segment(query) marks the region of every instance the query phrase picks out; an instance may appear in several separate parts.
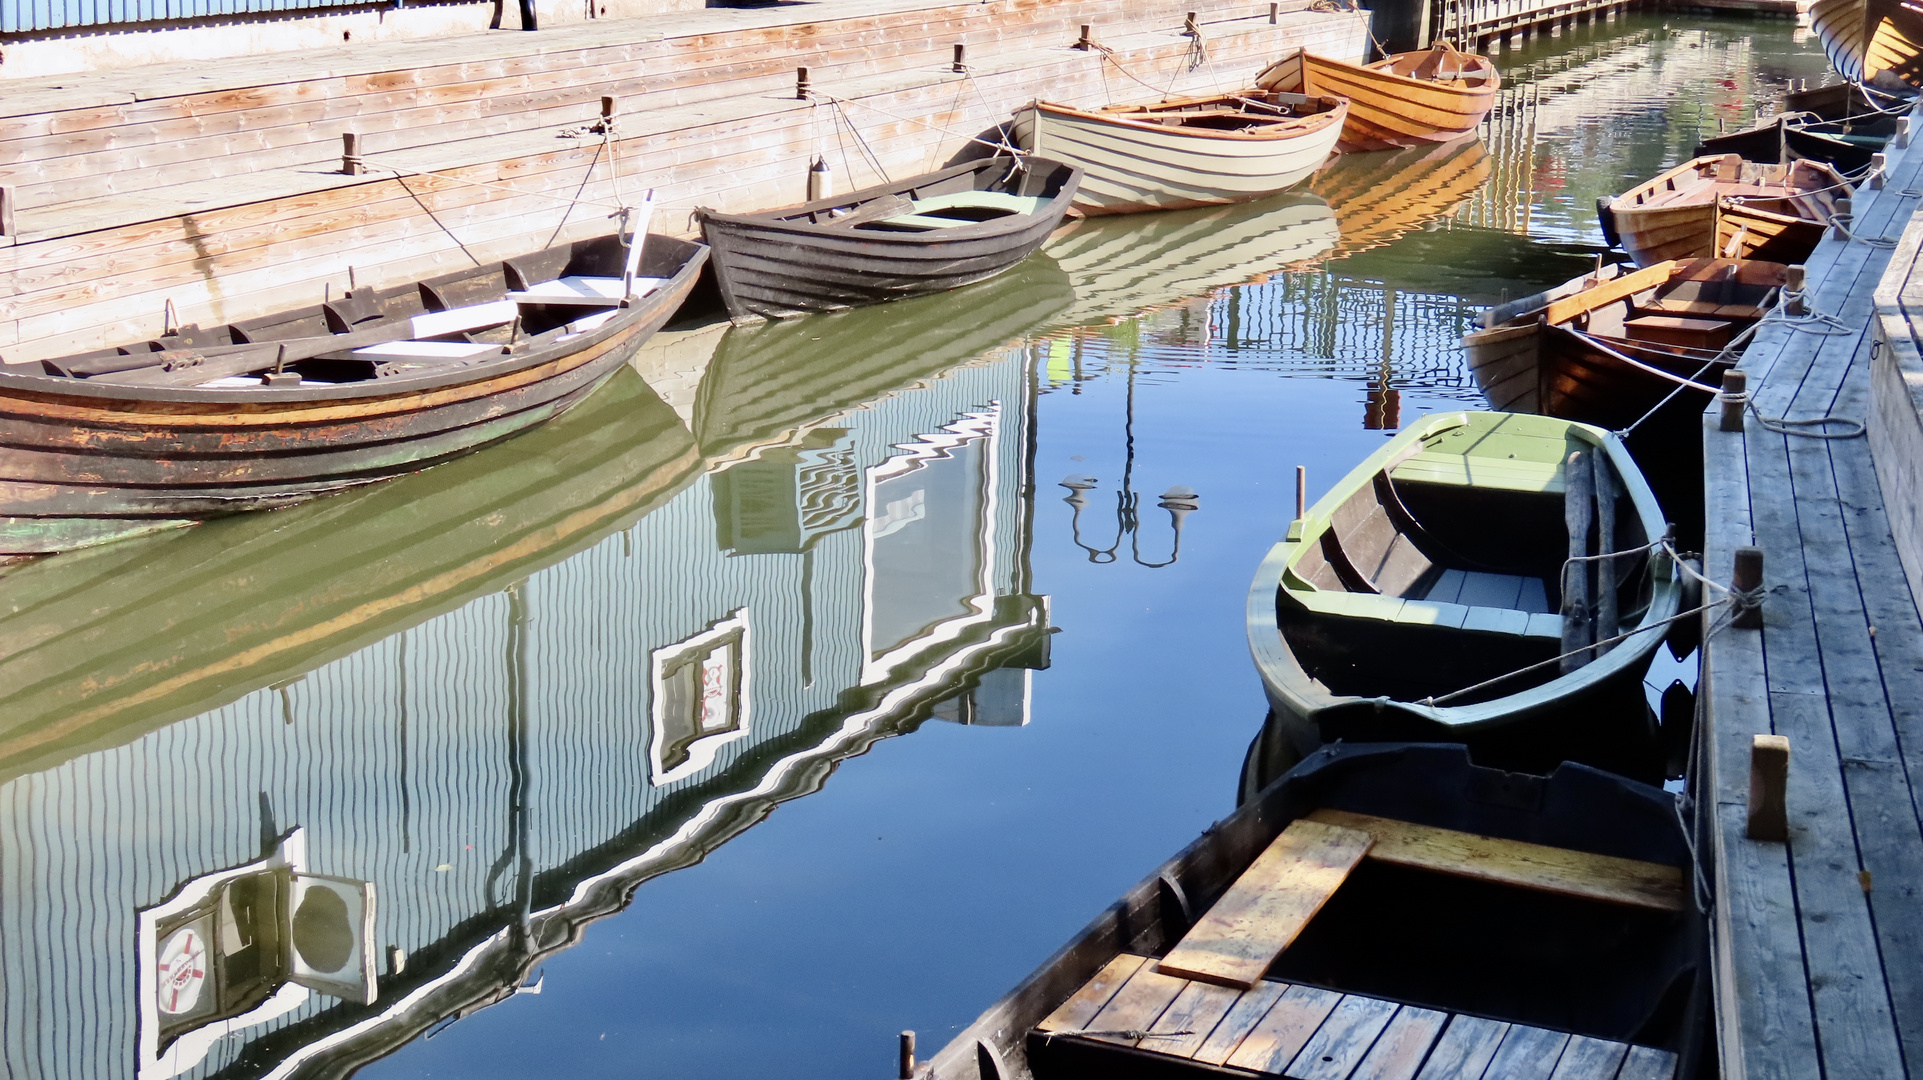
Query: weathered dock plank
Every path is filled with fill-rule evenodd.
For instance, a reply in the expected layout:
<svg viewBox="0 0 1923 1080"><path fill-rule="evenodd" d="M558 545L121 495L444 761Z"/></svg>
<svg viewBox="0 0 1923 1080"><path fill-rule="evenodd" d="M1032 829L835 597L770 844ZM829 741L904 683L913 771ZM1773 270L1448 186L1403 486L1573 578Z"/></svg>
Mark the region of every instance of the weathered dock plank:
<svg viewBox="0 0 1923 1080"><path fill-rule="evenodd" d="M1764 549L1767 594L1762 632L1725 629L1705 645L1702 798L1714 799L1716 973L1723 1072L1732 1078L1906 1076L1917 1051L1923 929L1923 836L1916 805L1910 735L1919 727L1923 625L1897 553L1868 440L1776 431L1761 418L1864 420L1869 411L1878 286L1892 265L1907 273L1923 243L1888 244L1915 210L1923 152L1895 150L1885 189L1859 192L1853 238L1828 237L1810 258L1807 303L1823 319L1774 322L1757 335L1740 366L1749 372L1753 407L1740 434L1719 431L1714 413L1705 418L1706 568L1713 578L1727 581L1735 548L1752 543ZM1791 745L1788 844L1751 840L1746 834L1749 737L1764 732L1787 736Z"/></svg>

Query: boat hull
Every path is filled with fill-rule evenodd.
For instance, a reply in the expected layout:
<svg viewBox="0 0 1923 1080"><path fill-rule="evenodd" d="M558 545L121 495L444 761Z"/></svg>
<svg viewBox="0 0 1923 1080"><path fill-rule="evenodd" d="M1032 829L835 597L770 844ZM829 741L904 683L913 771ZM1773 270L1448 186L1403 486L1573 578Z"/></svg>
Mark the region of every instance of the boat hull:
<svg viewBox="0 0 1923 1080"><path fill-rule="evenodd" d="M1835 200L1852 193L1846 182L1828 164L1802 159L1779 164L1746 162L1728 156L1695 158L1636 188L1608 200L1604 211L1622 248L1638 266L1703 258L1730 258L1800 264L1813 250L1835 209Z"/></svg>
<svg viewBox="0 0 1923 1080"><path fill-rule="evenodd" d="M1041 247L1071 207L1081 171L1034 157L1019 182L1023 193L1047 196L1038 211L929 233L867 231L807 221L810 215L825 217L831 209L902 193L950 185L961 190L975 177L1008 170L1006 158L971 163L775 213L733 216L706 210L696 211L730 316L738 323L840 310L946 291L985 280L1009 269ZM995 181L986 178L976 190L991 190Z"/></svg>
<svg viewBox="0 0 1923 1080"><path fill-rule="evenodd" d="M1474 135L1478 125L1493 105L1501 80L1487 58L1457 54L1483 72L1478 78L1437 81L1396 74L1390 67L1408 66L1406 59L1424 54L1402 54L1373 66L1354 65L1301 50L1265 72L1258 81L1264 88L1349 99L1350 107L1336 151L1345 153L1449 142Z"/></svg>
<svg viewBox="0 0 1923 1080"><path fill-rule="evenodd" d="M1307 178L1330 155L1342 130L1348 105L1339 104L1300 129L1270 138L1236 132L1199 132L1071 109L1040 101L1019 112L1013 134L1019 146L1085 170L1074 201L1075 209L1091 216L1189 208L1246 201L1285 190Z"/></svg>
<svg viewBox="0 0 1923 1080"><path fill-rule="evenodd" d="M616 318L570 342L464 369L457 375L291 389L216 389L106 385L89 380L13 374L0 377L0 556L40 555L81 548L198 522L210 516L287 506L318 496L416 471L519 433L564 412L606 381L681 305L696 283L708 252L699 244L651 236L641 271L667 280Z"/></svg>

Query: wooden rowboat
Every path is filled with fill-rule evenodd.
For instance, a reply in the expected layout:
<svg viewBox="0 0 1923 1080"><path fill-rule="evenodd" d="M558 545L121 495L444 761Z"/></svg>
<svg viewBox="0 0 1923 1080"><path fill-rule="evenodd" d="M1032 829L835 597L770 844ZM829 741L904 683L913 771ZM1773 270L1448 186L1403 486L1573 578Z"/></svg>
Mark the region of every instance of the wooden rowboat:
<svg viewBox="0 0 1923 1080"><path fill-rule="evenodd" d="M1012 135L1023 148L1084 169L1074 208L1090 215L1187 208L1244 201L1279 192L1306 178L1327 158L1343 128L1349 105L1344 100L1255 89L1245 93L1112 106L1093 112L1036 100L1018 114Z"/></svg>
<svg viewBox="0 0 1923 1080"><path fill-rule="evenodd" d="M1704 139L1694 150L1695 157L1734 155L1751 162L1784 164L1804 160L1825 164L1842 173L1856 173L1871 164L1871 156L1880 150L1886 140L1882 137L1833 132L1809 113L1788 113L1774 116L1749 128Z"/></svg>
<svg viewBox="0 0 1923 1080"><path fill-rule="evenodd" d="M1810 21L1834 69L1849 83L1867 84L1886 92L1923 87L1923 13L1897 0L1816 0L1810 11Z"/></svg>
<svg viewBox="0 0 1923 1080"><path fill-rule="evenodd" d="M1694 1076L1706 1044L1711 986L1706 919L1691 900L1692 845L1676 817L1674 795L1589 768L1566 763L1544 778L1474 766L1461 745L1351 745L1324 747L1149 875L963 1031L915 1074L937 1080L1064 1080L1097 1077L1601 1077L1654 1080Z"/></svg>
<svg viewBox="0 0 1923 1080"><path fill-rule="evenodd" d="M1492 407L1501 411L1538 413L1618 429L1629 426L1679 388L1678 378L1713 387L1740 356L1740 348L1728 349L1769 311L1786 279L1786 266L1771 262L1701 259L1665 262L1629 273L1614 264L1537 295L1487 310L1483 327L1463 337L1468 366ZM1706 391L1685 386L1668 407L1694 424L1712 396Z"/></svg>
<svg viewBox="0 0 1923 1080"><path fill-rule="evenodd" d="M1667 555L1653 546L1667 531L1656 498L1618 436L1566 420L1518 414L1462 412L1430 415L1396 436L1334 486L1275 544L1254 577L1247 603L1247 637L1273 712L1301 754L1335 739L1470 741L1482 760L1542 771L1567 758L1646 778L1662 775L1640 681L1680 599ZM1568 562L1573 556L1624 552L1613 560Z"/></svg>
<svg viewBox="0 0 1923 1080"><path fill-rule="evenodd" d="M600 385L683 304L708 255L703 245L658 236L634 246L611 234L396 288L361 288L324 304L210 329L187 326L148 343L43 361L39 372L0 371L0 556L42 554L84 547L233 512L276 507L420 469L527 429L566 410Z"/></svg>
<svg viewBox="0 0 1923 1080"><path fill-rule="evenodd" d="M1619 244L1640 267L1671 260L1717 257L1800 263L1812 252L1835 212L1838 199L1850 197L1853 189L1832 166L1802 159L1786 165L1754 163L1728 155L1692 159L1638 187L1610 199L1598 209L1606 239Z"/></svg>
<svg viewBox="0 0 1923 1080"><path fill-rule="evenodd" d="M1443 41L1427 50L1397 54L1367 66L1345 63L1302 50L1270 67L1255 80L1260 89L1346 98L1351 104L1336 151L1342 153L1446 142L1471 135L1492 106L1501 81L1492 61L1485 57L1462 52Z"/></svg>
<svg viewBox="0 0 1923 1080"><path fill-rule="evenodd" d="M786 209L743 216L696 210L705 240L712 246L716 278L730 314L737 323L849 308L949 290L996 276L1038 249L1070 209L1083 173L1079 168L1038 157L996 156Z"/></svg>

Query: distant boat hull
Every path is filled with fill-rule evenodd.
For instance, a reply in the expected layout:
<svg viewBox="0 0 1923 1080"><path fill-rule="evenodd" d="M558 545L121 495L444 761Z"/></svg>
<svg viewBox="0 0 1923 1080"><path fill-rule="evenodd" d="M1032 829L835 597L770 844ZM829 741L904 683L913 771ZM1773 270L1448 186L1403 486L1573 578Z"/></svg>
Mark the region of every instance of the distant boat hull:
<svg viewBox="0 0 1923 1080"><path fill-rule="evenodd" d="M725 304L736 323L846 309L945 291L995 277L1042 246L1070 209L1082 174L1078 168L1039 158L1027 158L1019 173L1011 159L998 156L778 211L745 216L697 210ZM846 209L850 223L869 206L891 199L907 217L913 200L972 192L1039 198L1035 211L926 231L889 231L844 223L835 213Z"/></svg>
<svg viewBox="0 0 1923 1080"><path fill-rule="evenodd" d="M1317 113L1276 124L1231 131L1166 125L1180 120L1184 110L1235 105L1232 97L1152 104L1127 111L1089 112L1047 102L1035 102L1018 114L1013 137L1024 148L1085 170L1073 205L1090 216L1188 208L1246 201L1282 191L1307 178L1329 155L1342 131L1348 103L1328 98Z"/></svg>
<svg viewBox="0 0 1923 1080"><path fill-rule="evenodd" d="M1431 50L1399 54L1367 66L1342 62L1301 50L1266 70L1256 84L1270 90L1346 98L1351 105L1336 152L1344 153L1449 142L1472 135L1493 104L1501 81L1491 60L1442 46ZM1418 76L1430 65L1450 75L1460 66L1460 77L1441 79Z"/></svg>

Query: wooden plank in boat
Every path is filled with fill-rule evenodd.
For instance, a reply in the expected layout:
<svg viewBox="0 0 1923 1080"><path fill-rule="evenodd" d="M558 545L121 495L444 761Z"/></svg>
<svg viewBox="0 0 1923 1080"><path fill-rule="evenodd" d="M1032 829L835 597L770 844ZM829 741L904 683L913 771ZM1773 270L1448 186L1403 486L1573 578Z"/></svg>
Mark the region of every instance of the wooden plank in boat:
<svg viewBox="0 0 1923 1080"><path fill-rule="evenodd" d="M1422 452L1402 461L1391 470L1391 477L1398 483L1424 483L1455 486L1471 486L1515 491L1562 494L1563 488L1561 464L1431 452Z"/></svg>
<svg viewBox="0 0 1923 1080"><path fill-rule="evenodd" d="M1584 1036L1571 1036L1551 1076L1551 1080L1613 1080L1629 1048L1627 1044Z"/></svg>
<svg viewBox="0 0 1923 1080"><path fill-rule="evenodd" d="M1666 282L1677 264L1668 260L1613 279L1576 295L1552 302L1545 311L1544 318L1552 324L1561 323L1576 316Z"/></svg>
<svg viewBox="0 0 1923 1080"><path fill-rule="evenodd" d="M1681 911L1687 902L1683 870L1677 867L1473 834L1326 808L1310 813L1307 819L1366 833L1376 840L1367 857L1381 861L1523 888L1660 911Z"/></svg>
<svg viewBox="0 0 1923 1080"><path fill-rule="evenodd" d="M1285 1074L1291 1080L1346 1080L1397 1012L1396 1003L1387 1000L1349 995L1342 999L1291 1062Z"/></svg>
<svg viewBox="0 0 1923 1080"><path fill-rule="evenodd" d="M1562 1032L1516 1024L1510 1026L1481 1080L1549 1080L1570 1036Z"/></svg>
<svg viewBox="0 0 1923 1080"><path fill-rule="evenodd" d="M1418 1076L1418 1080L1480 1080L1510 1027L1508 1023L1458 1014L1452 1018Z"/></svg>
<svg viewBox="0 0 1923 1080"><path fill-rule="evenodd" d="M1148 1030L1188 984L1184 979L1156 972L1145 964L1127 981L1087 1025L1088 1037L1133 1047L1137 1040L1120 1034L1104 1034Z"/></svg>
<svg viewBox="0 0 1923 1080"><path fill-rule="evenodd" d="M1174 1057L1190 1058L1203 1046L1219 1023L1225 1018L1244 994L1233 988L1198 982L1188 982L1157 1020L1147 1030L1149 1035L1136 1044L1139 1048Z"/></svg>
<svg viewBox="0 0 1923 1080"><path fill-rule="evenodd" d="M1529 636L1530 616L1528 612L1487 607L1477 607L1471 609L1461 628L1468 631L1524 637Z"/></svg>
<svg viewBox="0 0 1923 1080"><path fill-rule="evenodd" d="M1393 621L1403 624L1429 626L1450 629L1461 629L1471 613L1471 608L1461 604L1432 602L1425 600L1404 600Z"/></svg>
<svg viewBox="0 0 1923 1080"><path fill-rule="evenodd" d="M1091 979L1059 1006L1037 1026L1044 1032L1084 1029L1132 976L1149 961L1146 957L1124 953L1113 958Z"/></svg>
<svg viewBox="0 0 1923 1080"><path fill-rule="evenodd" d="M1256 1026L1290 988L1289 984L1265 980L1255 987L1240 994L1227 1013L1190 1056L1196 1061L1217 1065L1224 1064Z"/></svg>
<svg viewBox="0 0 1923 1080"><path fill-rule="evenodd" d="M1515 609L1521 598L1523 576L1471 571L1465 573L1461 591L1456 602L1473 607L1491 607Z"/></svg>
<svg viewBox="0 0 1923 1080"><path fill-rule="evenodd" d="M1443 1030L1449 1018L1447 1013L1404 1005L1396 1013L1349 1080L1415 1080L1419 1069Z"/></svg>
<svg viewBox="0 0 1923 1080"><path fill-rule="evenodd" d="M1156 967L1162 973L1249 990L1348 877L1374 843L1369 834L1326 823L1298 820L1282 832Z"/></svg>
<svg viewBox="0 0 1923 1080"><path fill-rule="evenodd" d="M1267 1073L1280 1073L1292 1060L1342 998L1338 993L1311 987L1296 985L1289 988L1226 1060L1227 1066Z"/></svg>

